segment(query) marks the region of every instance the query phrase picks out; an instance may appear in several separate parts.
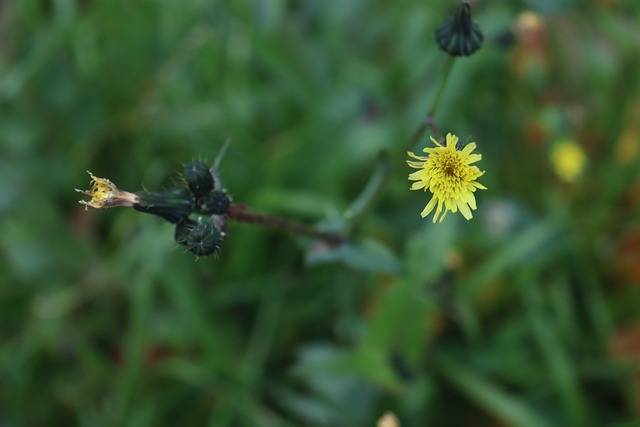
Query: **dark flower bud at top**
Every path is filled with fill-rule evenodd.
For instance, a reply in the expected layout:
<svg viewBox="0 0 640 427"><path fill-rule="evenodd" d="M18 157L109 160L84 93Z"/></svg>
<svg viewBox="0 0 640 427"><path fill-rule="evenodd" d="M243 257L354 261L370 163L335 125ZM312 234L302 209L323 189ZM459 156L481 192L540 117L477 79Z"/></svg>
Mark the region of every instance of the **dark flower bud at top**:
<svg viewBox="0 0 640 427"><path fill-rule="evenodd" d="M165 192L154 192L142 191L134 193L137 197L137 203L133 205L134 209L159 216L172 223L177 223L188 217L192 210L193 201L191 196L187 190L181 187L177 187Z"/></svg>
<svg viewBox="0 0 640 427"><path fill-rule="evenodd" d="M209 166L205 163L201 161L193 161L184 166L183 176L189 188L195 197L198 198L207 195L214 188L214 178L210 171Z"/></svg>
<svg viewBox="0 0 640 427"><path fill-rule="evenodd" d="M453 56L468 56L480 49L483 41L483 35L477 24L471 20L470 4L463 0L457 6L452 17L448 20L435 31L436 41L441 49Z"/></svg>
<svg viewBox="0 0 640 427"><path fill-rule="evenodd" d="M208 214L221 215L226 213L229 208L230 204L230 198L228 194L223 191L215 190L205 196L198 199L196 203L198 210L203 213Z"/></svg>
<svg viewBox="0 0 640 427"><path fill-rule="evenodd" d="M206 256L216 253L223 236L221 231L209 221L199 218L197 222L193 226L186 236L184 245L196 256Z"/></svg>

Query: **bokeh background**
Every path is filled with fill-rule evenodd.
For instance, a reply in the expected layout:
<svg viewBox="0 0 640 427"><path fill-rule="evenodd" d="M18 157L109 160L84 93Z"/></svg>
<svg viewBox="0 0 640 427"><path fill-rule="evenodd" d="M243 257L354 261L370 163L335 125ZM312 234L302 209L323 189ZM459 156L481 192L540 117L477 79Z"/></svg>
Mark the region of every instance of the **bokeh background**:
<svg viewBox="0 0 640 427"><path fill-rule="evenodd" d="M455 1L305 0L3 0L0 7L0 426L372 426L385 411L394 411L403 426L638 426L640 415L640 33L638 0L474 1L473 14L486 37L478 54L457 60L435 118L439 129L478 143L487 191L478 193L479 206L471 222L451 213L441 225L419 217L429 195L408 190L405 144L431 105L447 57L434 43L433 32L449 15ZM221 167L222 182L238 204L307 222L337 224L350 230L352 243L336 250L299 237L243 224L230 224L219 258L195 258L174 242L172 225L130 209L84 211L74 188L88 189L87 169L127 190L170 188L185 162L195 159L213 160L227 137L232 140ZM364 188L384 151L392 169L378 197L354 222L342 216ZM563 179L549 156L562 140L579 146L588 160L573 179Z"/></svg>

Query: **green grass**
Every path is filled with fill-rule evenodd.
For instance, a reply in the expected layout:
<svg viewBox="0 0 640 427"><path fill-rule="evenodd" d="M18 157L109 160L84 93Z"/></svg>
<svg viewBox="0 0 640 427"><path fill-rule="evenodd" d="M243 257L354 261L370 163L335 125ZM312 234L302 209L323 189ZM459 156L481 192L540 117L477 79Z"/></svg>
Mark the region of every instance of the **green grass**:
<svg viewBox="0 0 640 427"><path fill-rule="evenodd" d="M487 191L477 192L478 207L471 222L450 213L441 225L419 217L429 195L410 191L404 152L411 136L433 102L447 57L434 43L433 31L449 16L451 1L379 1L24 0L0 3L0 361L0 426L372 426L385 411L394 411L404 426L634 426L640 416L638 371L640 332L639 218L640 124L640 10L636 1L474 2L474 17L486 35L479 53L456 61L434 119L440 130L477 143ZM196 259L173 241L174 228L157 218L127 209L83 211L74 188L87 189L87 169L129 191L166 189L174 184L183 165L193 159L213 160L227 138L232 140L219 172L235 204L352 234L352 242L332 252L299 236L231 222L219 256ZM590 160L584 175L571 185L559 181L548 159L552 145L563 138L579 142ZM521 12L532 9L544 15L546 39L539 53L508 36ZM430 144L425 135L414 150Z"/></svg>

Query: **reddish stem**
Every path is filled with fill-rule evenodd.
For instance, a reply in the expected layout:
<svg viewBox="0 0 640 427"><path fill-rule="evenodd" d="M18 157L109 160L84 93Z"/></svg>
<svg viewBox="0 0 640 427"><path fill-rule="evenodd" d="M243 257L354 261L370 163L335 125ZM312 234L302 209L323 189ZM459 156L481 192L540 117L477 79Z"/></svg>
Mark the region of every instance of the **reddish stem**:
<svg viewBox="0 0 640 427"><path fill-rule="evenodd" d="M273 229L289 231L309 237L319 239L335 245L345 243L347 239L346 236L330 232L319 230L309 225L294 221L281 217L250 212L243 206L238 205L231 205L226 213L227 218L235 221L248 223Z"/></svg>

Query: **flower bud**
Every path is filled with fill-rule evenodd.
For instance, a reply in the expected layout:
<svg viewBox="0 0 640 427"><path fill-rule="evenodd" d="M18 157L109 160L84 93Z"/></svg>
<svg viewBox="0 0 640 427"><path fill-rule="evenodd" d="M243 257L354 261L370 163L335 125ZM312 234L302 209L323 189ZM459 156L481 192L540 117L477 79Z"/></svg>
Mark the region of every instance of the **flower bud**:
<svg viewBox="0 0 640 427"><path fill-rule="evenodd" d="M175 235L174 233L174 238L178 244L182 245L186 245L187 237L188 235L196 224L194 220L186 219L176 224Z"/></svg>
<svg viewBox="0 0 640 427"><path fill-rule="evenodd" d="M215 253L217 250L222 239L222 232L209 221L203 220L200 217L197 222L193 226L186 236L184 245L196 256L207 256ZM178 230L176 230L177 235Z"/></svg>
<svg viewBox="0 0 640 427"><path fill-rule="evenodd" d="M468 56L480 49L483 41L483 35L477 24L472 21L470 6L467 1L462 0L457 6L452 17L437 29L435 33L436 40L440 48L452 56Z"/></svg>
<svg viewBox="0 0 640 427"><path fill-rule="evenodd" d="M223 191L215 190L207 195L198 199L196 203L198 210L203 213L208 214L221 215L226 213L230 205L230 198L228 194Z"/></svg>
<svg viewBox="0 0 640 427"><path fill-rule="evenodd" d="M203 197L213 190L214 184L214 178L210 171L209 166L205 163L201 161L193 161L184 166L183 176L190 190L196 198Z"/></svg>
<svg viewBox="0 0 640 427"><path fill-rule="evenodd" d="M193 204L192 197L185 188L177 187L165 192L154 192L142 191L134 193L138 199L137 203L133 205L134 209L159 216L172 223L177 223L188 217L192 210Z"/></svg>

